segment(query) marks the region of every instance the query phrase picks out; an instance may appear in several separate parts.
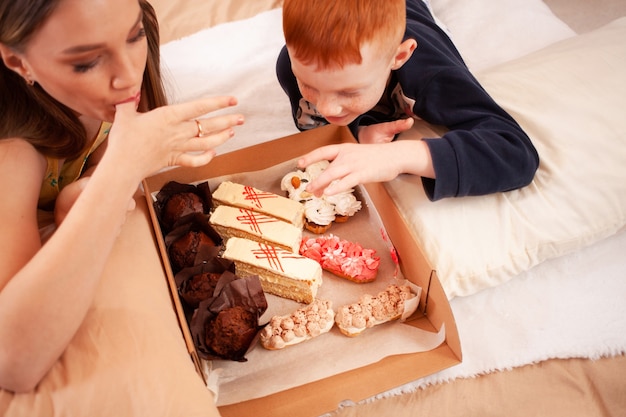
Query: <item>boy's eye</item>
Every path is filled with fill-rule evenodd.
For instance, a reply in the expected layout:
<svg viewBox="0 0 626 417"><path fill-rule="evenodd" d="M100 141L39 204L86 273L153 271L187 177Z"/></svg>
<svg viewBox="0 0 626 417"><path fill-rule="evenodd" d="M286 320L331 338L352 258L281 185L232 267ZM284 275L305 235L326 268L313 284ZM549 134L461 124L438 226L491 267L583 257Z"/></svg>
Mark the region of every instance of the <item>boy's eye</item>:
<svg viewBox="0 0 626 417"><path fill-rule="evenodd" d="M357 91L344 91L340 93L342 96L351 98L359 95L359 92Z"/></svg>

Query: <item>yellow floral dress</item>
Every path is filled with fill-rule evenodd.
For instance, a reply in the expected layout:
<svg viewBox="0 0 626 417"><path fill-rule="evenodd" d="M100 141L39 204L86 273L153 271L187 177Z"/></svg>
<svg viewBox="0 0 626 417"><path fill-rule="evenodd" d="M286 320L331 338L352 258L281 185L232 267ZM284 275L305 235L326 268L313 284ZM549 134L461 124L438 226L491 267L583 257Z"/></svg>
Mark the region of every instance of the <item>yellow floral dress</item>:
<svg viewBox="0 0 626 417"><path fill-rule="evenodd" d="M91 147L83 152L80 156L72 160L65 161L61 166L58 159L47 157L47 170L42 183L38 205L39 209L46 210L52 210L57 197L60 191L67 185L77 180L81 174L88 158L95 150L107 137L111 127L111 123L103 122Z"/></svg>

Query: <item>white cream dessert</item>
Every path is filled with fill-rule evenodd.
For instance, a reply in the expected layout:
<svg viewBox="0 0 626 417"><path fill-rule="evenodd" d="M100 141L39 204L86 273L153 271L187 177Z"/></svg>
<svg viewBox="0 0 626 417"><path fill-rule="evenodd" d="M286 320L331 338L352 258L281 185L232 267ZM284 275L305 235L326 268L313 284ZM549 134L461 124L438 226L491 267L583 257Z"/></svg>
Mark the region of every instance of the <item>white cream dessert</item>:
<svg viewBox="0 0 626 417"><path fill-rule="evenodd" d="M318 262L291 251L267 244L237 237L232 237L227 240L222 258L234 261L236 274L243 277L253 275L259 276L263 290L271 294L309 304L314 300L318 290L322 283L322 269Z"/></svg>
<svg viewBox="0 0 626 417"><path fill-rule="evenodd" d="M280 219L290 223L297 227L302 228L304 223L304 206L298 201L287 198L273 193L260 190L253 187L224 180L212 194L213 202L217 205L226 205L248 209L269 215Z"/></svg>
<svg viewBox="0 0 626 417"><path fill-rule="evenodd" d="M353 189L345 192L340 193L330 196L326 196L325 199L334 206L336 216L341 216L348 217L352 216L361 209L361 202L357 200L353 193Z"/></svg>
<svg viewBox="0 0 626 417"><path fill-rule="evenodd" d="M308 199L304 202L306 221L322 226L330 225L335 219L335 208L331 203L322 198Z"/></svg>
<svg viewBox="0 0 626 417"><path fill-rule="evenodd" d="M281 181L281 190L285 191L290 199L298 201L302 203L313 196L311 193L306 192L306 187L310 181L310 175L298 169L297 171L291 172L283 177Z"/></svg>
<svg viewBox="0 0 626 417"><path fill-rule="evenodd" d="M366 329L376 325L399 319L405 312L405 302L410 299L417 297L408 285L398 285L392 284L375 296L367 294L362 295L358 302L340 307L337 311L335 318L335 322L342 333L347 336L353 337L358 335Z"/></svg>
<svg viewBox="0 0 626 417"><path fill-rule="evenodd" d="M324 160L310 165L303 171L297 170L289 173L284 176L281 181L281 189L286 192L289 198L304 204L306 221L305 226L309 231L319 234L326 232L333 222L340 222L345 221L362 208L361 202L357 200L352 189L330 196L323 195L318 197L306 191L306 186L323 172L329 166L329 161Z"/></svg>
<svg viewBox="0 0 626 417"><path fill-rule="evenodd" d="M310 165L304 170L296 170L285 175L281 181L281 189L286 192L290 199L302 202L309 199L318 198L305 190L306 186L327 168L329 161L324 160Z"/></svg>
<svg viewBox="0 0 626 417"><path fill-rule="evenodd" d="M333 327L335 314L333 310L331 301L315 299L312 303L289 314L281 316L275 316L271 318L269 322L260 333L260 342L263 347L270 350L277 350L292 345L300 343L328 332Z"/></svg>
<svg viewBox="0 0 626 417"><path fill-rule="evenodd" d="M292 224L266 214L246 209L224 205L219 205L210 215L209 222L212 226L224 240L234 237L246 238L261 242L266 242L297 253L302 237L302 228L297 227Z"/></svg>

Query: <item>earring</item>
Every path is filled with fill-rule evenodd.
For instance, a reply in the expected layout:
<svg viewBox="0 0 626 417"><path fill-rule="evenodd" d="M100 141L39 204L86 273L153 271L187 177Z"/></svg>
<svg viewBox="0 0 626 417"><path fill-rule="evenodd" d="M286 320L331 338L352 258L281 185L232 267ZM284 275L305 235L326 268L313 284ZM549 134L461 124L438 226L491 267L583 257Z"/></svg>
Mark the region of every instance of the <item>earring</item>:
<svg viewBox="0 0 626 417"><path fill-rule="evenodd" d="M32 87L34 85L35 81L28 76L25 76L24 78L26 83L30 86Z"/></svg>

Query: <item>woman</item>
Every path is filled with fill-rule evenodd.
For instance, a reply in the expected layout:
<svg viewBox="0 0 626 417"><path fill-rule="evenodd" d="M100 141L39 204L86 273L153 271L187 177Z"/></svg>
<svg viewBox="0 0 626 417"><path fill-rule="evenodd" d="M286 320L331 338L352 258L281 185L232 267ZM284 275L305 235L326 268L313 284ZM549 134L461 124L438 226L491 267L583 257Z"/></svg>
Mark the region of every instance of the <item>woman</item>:
<svg viewBox="0 0 626 417"><path fill-rule="evenodd" d="M235 105L234 97L209 98L167 107L160 78L158 29L154 12L146 0L0 0L0 223L0 388L20 392L32 390L63 352L83 320L91 303L108 256L129 210L134 207L133 196L143 178L167 166L199 166L207 163L215 156L214 148L233 136L233 126L243 123L243 116L236 114L200 118L209 112ZM54 211L56 229L43 245L38 222L38 212L42 210Z"/></svg>

